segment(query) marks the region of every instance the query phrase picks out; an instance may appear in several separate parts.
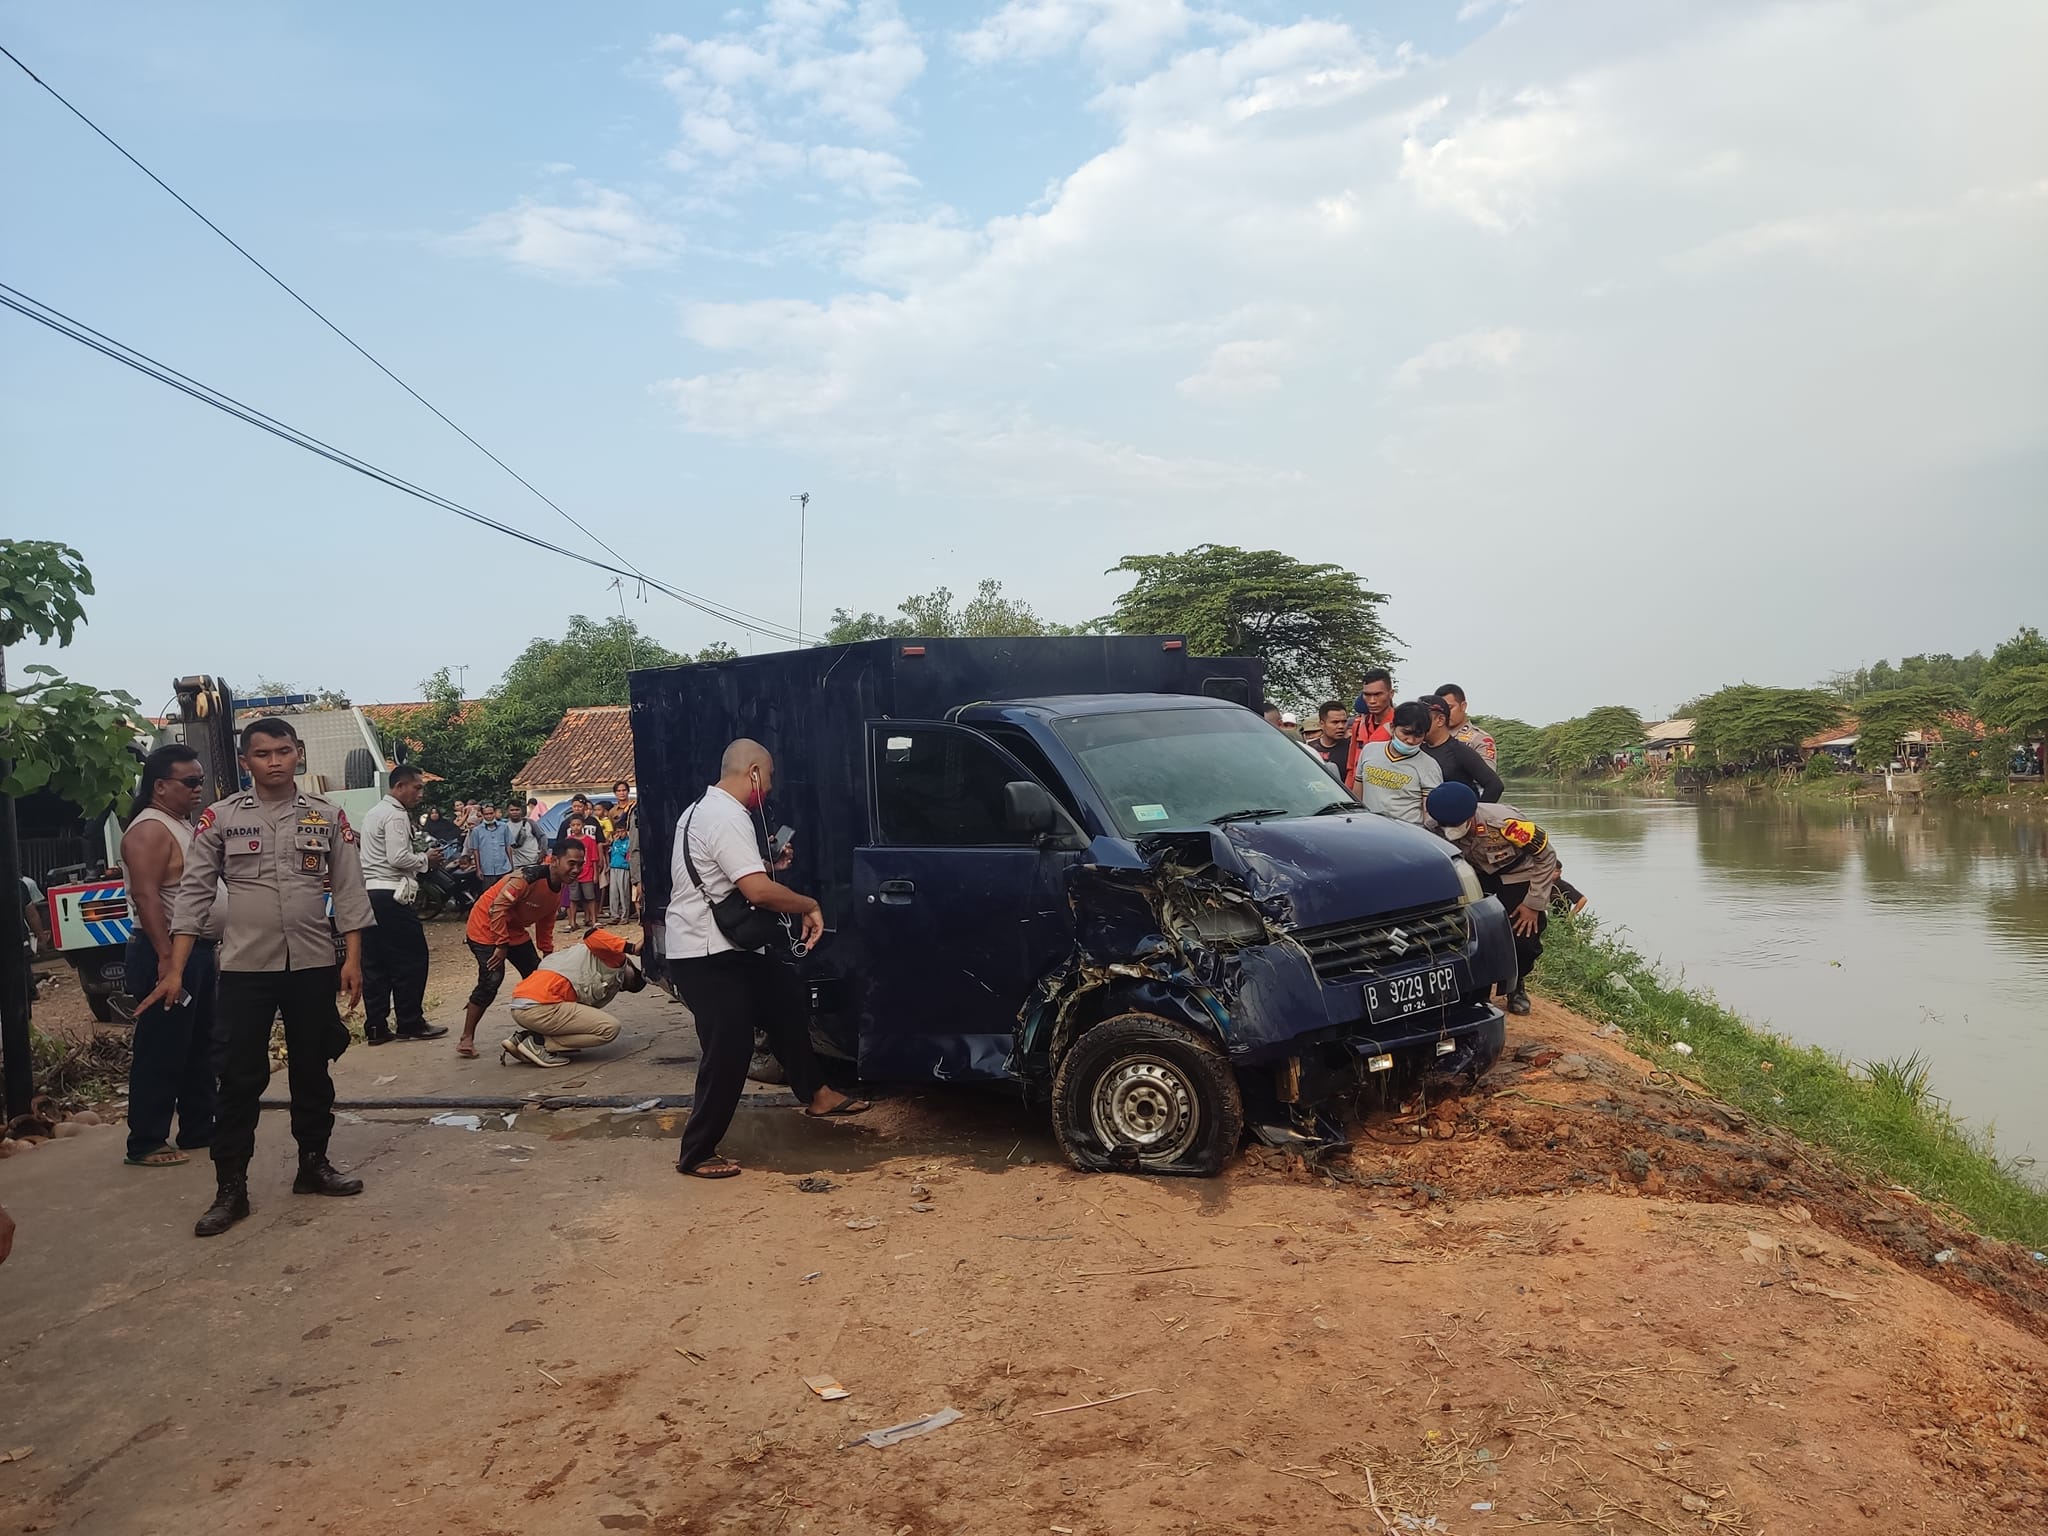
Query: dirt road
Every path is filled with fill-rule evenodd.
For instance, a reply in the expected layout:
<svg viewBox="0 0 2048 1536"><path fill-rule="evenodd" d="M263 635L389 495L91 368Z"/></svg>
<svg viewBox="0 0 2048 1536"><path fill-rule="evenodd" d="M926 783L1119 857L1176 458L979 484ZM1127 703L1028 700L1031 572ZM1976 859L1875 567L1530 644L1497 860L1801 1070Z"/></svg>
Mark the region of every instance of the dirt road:
<svg viewBox="0 0 2048 1536"><path fill-rule="evenodd" d="M1053 1159L1036 1117L996 1100L956 1093L891 1101L866 1122L806 1123L791 1109L749 1110L729 1147L750 1171L722 1185L679 1180L671 1169L675 1115L520 1114L508 1130L463 1131L372 1113L338 1133L336 1155L371 1181L358 1201L292 1198L282 1117L265 1117L256 1218L210 1244L189 1237L206 1170L122 1171L112 1130L57 1142L0 1166L23 1237L0 1278L1 1450L0 1529L69 1532L774 1532L888 1536L988 1533L1507 1531L1537 1524L1616 1532L2036 1532L2048 1525L2048 1268L2007 1245L1973 1243L1913 1200L1863 1187L1805 1149L1766 1137L1543 1004L1480 1089L1368 1125L1333 1178L1257 1153L1212 1182L1080 1175ZM880 1450L854 1437L950 1406L960 1420ZM634 1071L690 1037L670 1019ZM395 1051L345 1056L360 1083ZM802 1379L823 1373L852 1394L825 1402Z"/></svg>

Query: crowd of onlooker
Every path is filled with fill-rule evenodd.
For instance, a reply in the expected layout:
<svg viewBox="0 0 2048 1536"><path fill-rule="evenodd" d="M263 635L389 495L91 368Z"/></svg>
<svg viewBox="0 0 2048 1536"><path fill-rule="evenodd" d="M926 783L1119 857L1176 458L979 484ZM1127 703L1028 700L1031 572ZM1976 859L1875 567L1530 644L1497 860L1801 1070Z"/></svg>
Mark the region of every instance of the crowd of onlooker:
<svg viewBox="0 0 2048 1536"><path fill-rule="evenodd" d="M543 860L555 836L575 838L585 855L579 879L563 893L559 916L566 927L581 931L639 919L642 907L639 815L628 783L620 781L609 796L573 795L552 836L539 830L546 812L538 799L510 796L502 806L495 800L457 799L449 811L425 811L417 817L422 832L442 849L442 862L428 875L463 907L473 903L489 886L511 872Z"/></svg>

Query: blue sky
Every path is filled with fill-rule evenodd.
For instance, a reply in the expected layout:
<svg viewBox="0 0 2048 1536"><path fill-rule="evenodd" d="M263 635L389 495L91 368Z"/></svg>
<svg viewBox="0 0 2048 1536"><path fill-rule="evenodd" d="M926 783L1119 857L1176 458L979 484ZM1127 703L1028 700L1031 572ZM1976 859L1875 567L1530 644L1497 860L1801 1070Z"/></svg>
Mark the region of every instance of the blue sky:
<svg viewBox="0 0 2048 1536"><path fill-rule="evenodd" d="M2048 476L2048 108L2031 72L2048 50L2048 9L2020 0L1782 4L1543 0L1298 8L1156 0L997 0L981 6L777 0L766 6L0 4L0 39L436 403L651 574L790 627L796 622L795 491L811 491L807 621L990 575L1055 618L1106 612L1119 556L1220 540L1346 564L1386 593L1416 689L1456 677L1484 710L1546 720L1612 701L1655 712L1727 680L1801 682L1889 651L1986 647L2043 612ZM530 638L619 607L602 574L500 539L278 444L10 316L0 316L0 446L8 535L64 538L84 551L101 587L66 669L158 704L177 672L263 675L399 700L442 663L484 686ZM350 352L12 68L0 83L0 279L419 483L573 548L583 538ZM662 598L626 597L633 617L678 650L749 636Z"/></svg>

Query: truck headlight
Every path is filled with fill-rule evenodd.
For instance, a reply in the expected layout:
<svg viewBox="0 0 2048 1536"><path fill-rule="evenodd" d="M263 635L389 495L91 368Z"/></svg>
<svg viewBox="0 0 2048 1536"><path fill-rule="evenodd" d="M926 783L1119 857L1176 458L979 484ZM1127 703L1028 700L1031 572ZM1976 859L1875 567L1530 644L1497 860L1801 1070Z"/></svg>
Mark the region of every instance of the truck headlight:
<svg viewBox="0 0 2048 1536"><path fill-rule="evenodd" d="M1461 891L1459 902L1460 907L1476 904L1485 897L1476 873L1462 857L1453 857Z"/></svg>
<svg viewBox="0 0 2048 1536"><path fill-rule="evenodd" d="M1264 921L1257 912L1247 905L1235 903L1205 903L1182 912L1182 920L1178 926L1181 937L1209 945L1222 944L1239 946L1260 943L1267 937Z"/></svg>

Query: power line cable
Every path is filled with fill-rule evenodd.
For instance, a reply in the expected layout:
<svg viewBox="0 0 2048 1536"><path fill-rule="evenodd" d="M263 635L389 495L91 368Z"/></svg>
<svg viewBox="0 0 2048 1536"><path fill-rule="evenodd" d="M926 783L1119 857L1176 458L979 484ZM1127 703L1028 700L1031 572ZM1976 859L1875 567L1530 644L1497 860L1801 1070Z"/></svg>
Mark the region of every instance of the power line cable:
<svg viewBox="0 0 2048 1536"><path fill-rule="evenodd" d="M374 367L585 536L616 559L636 578L655 584L630 559L591 530L411 386L143 162L1 43L0 52L43 90ZM796 643L803 644L800 631Z"/></svg>
<svg viewBox="0 0 2048 1536"><path fill-rule="evenodd" d="M543 550L623 578L631 578L725 624L788 643L802 643L792 631L767 620L548 541L433 492L197 380L4 282L0 282L0 304L63 336L216 409L326 459L463 518Z"/></svg>

